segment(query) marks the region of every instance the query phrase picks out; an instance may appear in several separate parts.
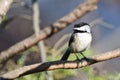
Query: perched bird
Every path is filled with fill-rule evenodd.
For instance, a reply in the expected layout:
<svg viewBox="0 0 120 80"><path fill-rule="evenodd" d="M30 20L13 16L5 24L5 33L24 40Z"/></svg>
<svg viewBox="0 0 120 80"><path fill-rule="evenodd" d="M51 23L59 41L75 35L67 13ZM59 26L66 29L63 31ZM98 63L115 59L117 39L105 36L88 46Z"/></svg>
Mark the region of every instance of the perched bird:
<svg viewBox="0 0 120 80"><path fill-rule="evenodd" d="M70 53L74 53L77 58L78 59L79 59L77 55L75 54L77 53L81 53L81 55L85 58L86 58L83 54L82 52L86 50L90 45L92 40L92 36L91 32L90 25L84 22L80 22L82 23L76 24L74 25L73 32L69 41L68 48L62 57L61 60L67 60L70 54Z"/></svg>

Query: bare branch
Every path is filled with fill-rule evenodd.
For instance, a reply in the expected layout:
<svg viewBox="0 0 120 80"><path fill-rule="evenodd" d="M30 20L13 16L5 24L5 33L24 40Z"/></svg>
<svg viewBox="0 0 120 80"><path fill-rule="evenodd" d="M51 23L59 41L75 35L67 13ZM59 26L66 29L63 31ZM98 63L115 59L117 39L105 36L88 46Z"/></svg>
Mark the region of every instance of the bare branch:
<svg viewBox="0 0 120 80"><path fill-rule="evenodd" d="M39 20L40 15L39 12L40 14L39 6L40 8L39 3L39 1L37 0L32 0L33 4L32 2L33 6L32 4L33 12L33 26L35 33L36 36L39 36L40 28L41 27L40 24L40 18ZM39 43L38 41L38 45L40 54L41 62L46 62L47 60L47 54L45 48L44 41L40 41ZM46 72L44 73L45 77L45 80L53 80L53 77L51 72Z"/></svg>
<svg viewBox="0 0 120 80"><path fill-rule="evenodd" d="M96 26L94 25L99 24L103 25L103 27L105 27L109 29L113 29L114 27L114 26L103 21L103 18L100 18L96 19L89 24L92 26Z"/></svg>
<svg viewBox="0 0 120 80"><path fill-rule="evenodd" d="M87 13L96 9L97 7L98 0L87 0L87 1L80 5L70 13L57 21L52 24L53 25L48 26L42 30L41 31L39 36L37 36L33 35L22 41L12 46L6 50L1 52L0 55L0 63L1 63L7 60L18 53L27 49L39 42L39 41L47 38L59 31L63 29L71 23L73 23L73 22Z"/></svg>
<svg viewBox="0 0 120 80"><path fill-rule="evenodd" d="M3 18L6 14L11 5L13 1L14 0L0 0L0 25L1 23Z"/></svg>
<svg viewBox="0 0 120 80"><path fill-rule="evenodd" d="M76 61L56 61L43 63L39 63L27 66L25 66L21 68L14 70L2 75L1 74L1 78L0 76L1 80L8 79L14 79L21 76L28 75L28 74L40 72L45 71L60 69L71 69L82 68L82 67L90 65L96 63L103 61L109 60L117 57L120 57L120 48L118 49L104 53L93 56L89 58L87 59L89 60L83 59L80 61L74 60Z"/></svg>

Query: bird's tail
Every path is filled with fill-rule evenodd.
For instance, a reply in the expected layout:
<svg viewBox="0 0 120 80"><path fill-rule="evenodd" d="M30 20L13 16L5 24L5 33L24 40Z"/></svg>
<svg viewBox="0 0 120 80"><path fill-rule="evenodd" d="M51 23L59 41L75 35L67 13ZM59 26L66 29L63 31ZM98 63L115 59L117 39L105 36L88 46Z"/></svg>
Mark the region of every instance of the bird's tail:
<svg viewBox="0 0 120 80"><path fill-rule="evenodd" d="M70 54L71 50L72 49L68 48L62 57L61 60L67 60Z"/></svg>

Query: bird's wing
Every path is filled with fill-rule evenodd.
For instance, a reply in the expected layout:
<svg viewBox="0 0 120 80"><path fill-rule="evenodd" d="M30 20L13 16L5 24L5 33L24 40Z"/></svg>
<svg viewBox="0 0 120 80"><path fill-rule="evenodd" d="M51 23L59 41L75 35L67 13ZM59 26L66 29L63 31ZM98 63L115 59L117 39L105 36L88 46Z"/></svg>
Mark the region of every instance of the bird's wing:
<svg viewBox="0 0 120 80"><path fill-rule="evenodd" d="M71 50L69 47L63 55L61 59L62 60L67 60L70 54Z"/></svg>
<svg viewBox="0 0 120 80"><path fill-rule="evenodd" d="M71 44L74 40L74 34L72 34L69 41L68 48L62 57L61 60L67 60L70 54L71 50L70 45L71 47Z"/></svg>
<svg viewBox="0 0 120 80"><path fill-rule="evenodd" d="M72 45L71 44L74 40L74 34L72 34L70 38L68 46Z"/></svg>

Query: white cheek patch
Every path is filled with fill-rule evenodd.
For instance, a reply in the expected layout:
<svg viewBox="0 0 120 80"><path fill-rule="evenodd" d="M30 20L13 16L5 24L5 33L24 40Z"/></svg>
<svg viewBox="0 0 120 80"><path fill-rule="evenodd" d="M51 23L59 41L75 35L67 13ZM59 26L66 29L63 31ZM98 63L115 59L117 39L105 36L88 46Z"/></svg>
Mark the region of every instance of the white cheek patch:
<svg viewBox="0 0 120 80"><path fill-rule="evenodd" d="M91 32L90 29L89 25L85 25L79 28L74 28L74 30L78 30L83 31Z"/></svg>
<svg viewBox="0 0 120 80"><path fill-rule="evenodd" d="M81 28L74 28L74 30L81 30Z"/></svg>

